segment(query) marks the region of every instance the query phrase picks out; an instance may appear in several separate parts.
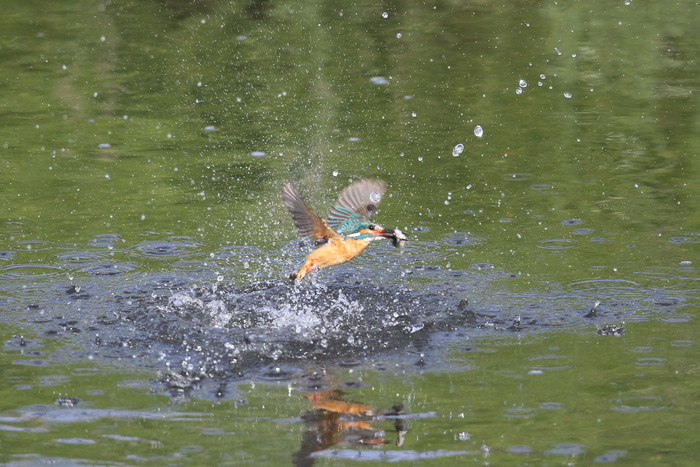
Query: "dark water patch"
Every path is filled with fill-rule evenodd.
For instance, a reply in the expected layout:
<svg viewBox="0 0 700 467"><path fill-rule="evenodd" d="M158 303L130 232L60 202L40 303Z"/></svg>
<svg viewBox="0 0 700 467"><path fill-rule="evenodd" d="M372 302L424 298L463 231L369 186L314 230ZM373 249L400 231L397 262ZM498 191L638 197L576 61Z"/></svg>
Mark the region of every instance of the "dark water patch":
<svg viewBox="0 0 700 467"><path fill-rule="evenodd" d="M183 291L166 298L146 298L129 317L140 330L138 339L177 345L181 351L198 361L213 373L228 373L273 362L291 362L303 360L327 360L340 357L345 360L383 352L427 345L428 333L419 332L425 329L450 329L475 321L474 312L460 305L457 299L439 294L417 294L410 291L383 289L368 283L345 284L342 288L308 284L295 285L280 281L269 281L235 288L220 287L215 291L211 288ZM198 367L185 357L183 362L189 371ZM196 329L207 329L206 334L192 333L193 324Z"/></svg>
<svg viewBox="0 0 700 467"><path fill-rule="evenodd" d="M0 251L0 261L7 261L11 260L14 256L14 252L10 251Z"/></svg>
<svg viewBox="0 0 700 467"><path fill-rule="evenodd" d="M578 225L583 224L583 220L579 219L566 219L561 222L562 225L569 226Z"/></svg>
<svg viewBox="0 0 700 467"><path fill-rule="evenodd" d="M457 246L474 246L480 243L475 237L471 237L469 234L460 232L455 232L446 235L444 242L448 245Z"/></svg>
<svg viewBox="0 0 700 467"><path fill-rule="evenodd" d="M566 326L580 327L588 332L610 329L609 335L620 335L625 321L649 316L650 312L671 310L676 317L687 296L680 290L648 290L636 282L624 280L585 280L572 283L568 290L536 291L515 293L497 285L509 276L492 263L476 263L465 269L451 269L449 263L435 264L463 251L474 240L466 233L456 232L434 243L411 240L402 251L386 243L375 245L349 265L320 271L298 285L284 280L256 280L255 277L279 277L307 252L291 247L273 256L249 246L230 246L183 261L165 251L175 265L187 265L186 269L168 267L162 274L135 273L132 263L92 261L90 249L61 252L58 257L81 268L59 281L50 276L41 283L14 276L2 286L6 291L21 283L21 290L5 301L9 316L32 331L27 345L37 347L50 338L78 344L64 354L100 357L111 362L126 359L163 371L162 382L174 392L206 387L226 398L215 382L251 378L272 382L298 379L305 364L326 364L352 368L385 361L419 371L464 370L464 362L442 357L453 348L462 348L470 336L498 333L521 333ZM540 373L567 368L567 362L540 358L525 369ZM25 366L33 360L46 364L42 354L26 355ZM5 343L7 349L21 349L16 338ZM598 297L601 301L593 316L585 318ZM156 245L161 242L145 242L125 251ZM50 265L52 275L64 269ZM109 236L105 239L119 241L118 237Z"/></svg>

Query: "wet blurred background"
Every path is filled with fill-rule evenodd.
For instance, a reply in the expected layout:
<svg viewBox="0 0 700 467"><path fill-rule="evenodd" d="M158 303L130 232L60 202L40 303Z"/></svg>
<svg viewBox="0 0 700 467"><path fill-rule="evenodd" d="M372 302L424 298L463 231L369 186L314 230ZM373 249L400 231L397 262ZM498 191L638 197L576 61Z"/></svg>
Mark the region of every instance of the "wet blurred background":
<svg viewBox="0 0 700 467"><path fill-rule="evenodd" d="M699 451L690 434L698 424L697 341L699 213L698 5L693 1L521 1L350 2L66 1L45 3L6 1L0 24L0 292L1 351L0 460L7 465L146 464L356 465L363 460L429 464L692 463ZM382 178L389 187L375 220L388 227L398 227L411 238L401 250L377 241L354 262L321 272L297 287L285 279L312 248L299 238L278 194L285 181L293 181L313 209L324 215L345 185L363 178Z"/></svg>

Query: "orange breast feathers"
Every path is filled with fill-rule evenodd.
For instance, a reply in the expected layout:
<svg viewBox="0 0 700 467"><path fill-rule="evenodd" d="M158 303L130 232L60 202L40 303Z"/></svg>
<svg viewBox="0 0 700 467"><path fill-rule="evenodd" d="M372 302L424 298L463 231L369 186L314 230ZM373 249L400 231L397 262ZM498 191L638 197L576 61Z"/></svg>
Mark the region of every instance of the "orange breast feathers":
<svg viewBox="0 0 700 467"><path fill-rule="evenodd" d="M297 272L297 279L300 280L307 274L313 270L341 264L346 262L354 258L367 248L369 242L353 239L344 239L340 237L330 238L328 242L312 252L306 258L305 262Z"/></svg>

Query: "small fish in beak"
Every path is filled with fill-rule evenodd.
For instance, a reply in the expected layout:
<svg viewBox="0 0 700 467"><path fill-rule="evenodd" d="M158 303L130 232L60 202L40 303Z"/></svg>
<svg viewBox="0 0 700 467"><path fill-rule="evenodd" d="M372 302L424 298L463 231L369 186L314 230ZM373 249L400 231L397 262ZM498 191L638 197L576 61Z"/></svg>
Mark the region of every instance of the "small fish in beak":
<svg viewBox="0 0 700 467"><path fill-rule="evenodd" d="M384 229L381 234L382 237L389 239L392 241L393 246L398 247L403 247L405 243L408 239L405 234L404 234L397 228L395 229Z"/></svg>

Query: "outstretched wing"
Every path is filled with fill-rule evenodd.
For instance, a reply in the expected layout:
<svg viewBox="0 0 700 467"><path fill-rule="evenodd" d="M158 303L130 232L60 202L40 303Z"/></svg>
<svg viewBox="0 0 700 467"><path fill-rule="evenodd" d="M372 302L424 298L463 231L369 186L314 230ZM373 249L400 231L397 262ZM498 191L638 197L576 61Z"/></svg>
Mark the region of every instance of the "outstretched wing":
<svg viewBox="0 0 700 467"><path fill-rule="evenodd" d="M301 235L308 235L315 239L325 241L330 238L337 236L338 234L328 226L324 220L311 211L301 198L297 191L291 183L286 183L282 189L281 196L284 203L291 215L294 223Z"/></svg>
<svg viewBox="0 0 700 467"><path fill-rule="evenodd" d="M371 219L373 214L380 202L386 190L386 184L381 180L368 180L364 179L354 183L343 190L331 211L327 223L329 226L341 235L346 235L356 232L362 224L368 223Z"/></svg>

